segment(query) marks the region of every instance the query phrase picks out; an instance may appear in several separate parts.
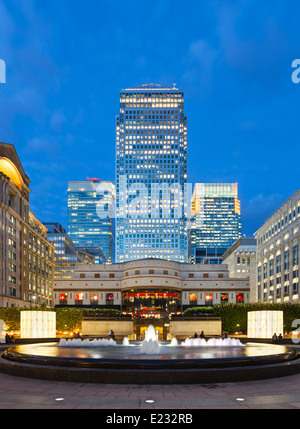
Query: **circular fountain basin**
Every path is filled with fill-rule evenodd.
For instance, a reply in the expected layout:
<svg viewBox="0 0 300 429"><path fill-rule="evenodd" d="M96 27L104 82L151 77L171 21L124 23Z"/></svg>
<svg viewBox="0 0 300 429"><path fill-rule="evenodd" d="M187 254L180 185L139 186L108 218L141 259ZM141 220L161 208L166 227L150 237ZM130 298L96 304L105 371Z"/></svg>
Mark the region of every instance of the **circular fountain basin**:
<svg viewBox="0 0 300 429"><path fill-rule="evenodd" d="M110 384L187 384L252 380L290 375L300 372L300 359L296 350L284 346L256 343L249 343L232 346L208 345L203 346L190 343L173 345L169 342L159 342L159 348L152 348L150 353L143 352L143 342L130 342L126 345L114 343L110 345L100 346L89 343L82 345L60 345L56 343L13 346L6 350L0 362L0 371L23 376L56 380L103 383Z"/></svg>

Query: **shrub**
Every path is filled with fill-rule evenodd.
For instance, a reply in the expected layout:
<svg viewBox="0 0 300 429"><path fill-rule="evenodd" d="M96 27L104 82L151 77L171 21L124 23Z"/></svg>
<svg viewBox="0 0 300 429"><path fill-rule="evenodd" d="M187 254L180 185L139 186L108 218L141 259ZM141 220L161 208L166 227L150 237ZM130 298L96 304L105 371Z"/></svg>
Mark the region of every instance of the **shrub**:
<svg viewBox="0 0 300 429"><path fill-rule="evenodd" d="M212 307L194 307L186 309L183 313L183 315L188 316L193 316L209 314L213 314L214 312L214 308Z"/></svg>
<svg viewBox="0 0 300 429"><path fill-rule="evenodd" d="M292 322L296 319L300 319L300 304L277 304L255 303L251 303L247 304L234 304L214 305L214 313L222 318L222 327L223 331L227 331L229 333L233 333L237 331L241 331L246 334L247 332L247 314L249 311L253 311L274 310L283 311L284 323L284 331L289 333L292 329Z"/></svg>

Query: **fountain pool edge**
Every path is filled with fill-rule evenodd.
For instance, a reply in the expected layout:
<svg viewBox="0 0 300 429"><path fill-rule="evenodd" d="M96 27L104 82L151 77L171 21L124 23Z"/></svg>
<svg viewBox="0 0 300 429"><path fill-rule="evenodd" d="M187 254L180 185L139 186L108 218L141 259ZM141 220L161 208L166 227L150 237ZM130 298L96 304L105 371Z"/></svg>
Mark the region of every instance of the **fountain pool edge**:
<svg viewBox="0 0 300 429"><path fill-rule="evenodd" d="M150 385L171 384L191 384L214 383L245 381L282 377L300 373L300 361L299 354L293 349L287 349L287 353L246 359L214 359L207 362L196 360L166 360L162 362L158 359L146 360L140 359L129 362L119 359L105 359L96 365L87 359L79 363L76 359L66 359L59 361L52 359L37 357L30 355L14 353L13 347L6 350L0 359L0 372L15 376L56 381L64 381L86 383Z"/></svg>

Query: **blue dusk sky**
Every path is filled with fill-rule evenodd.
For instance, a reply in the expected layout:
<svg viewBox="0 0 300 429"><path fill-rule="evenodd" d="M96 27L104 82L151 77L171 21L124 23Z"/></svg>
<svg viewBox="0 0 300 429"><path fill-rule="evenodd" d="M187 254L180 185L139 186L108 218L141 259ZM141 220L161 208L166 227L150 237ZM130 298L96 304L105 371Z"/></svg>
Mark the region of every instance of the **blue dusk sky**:
<svg viewBox="0 0 300 429"><path fill-rule="evenodd" d="M174 82L185 93L185 111L188 118L188 182L238 182L242 212L243 234L250 237L274 211L299 189L300 84L292 83L292 61L300 58L299 1L265 0L218 1L210 0L84 0L0 0L0 58L6 62L6 83L0 84L0 141L14 145L25 170L31 181L31 209L40 220L61 222L67 229L67 182L94 177L115 182L115 120L119 106L119 93L121 89L148 83L154 83L172 86Z"/></svg>

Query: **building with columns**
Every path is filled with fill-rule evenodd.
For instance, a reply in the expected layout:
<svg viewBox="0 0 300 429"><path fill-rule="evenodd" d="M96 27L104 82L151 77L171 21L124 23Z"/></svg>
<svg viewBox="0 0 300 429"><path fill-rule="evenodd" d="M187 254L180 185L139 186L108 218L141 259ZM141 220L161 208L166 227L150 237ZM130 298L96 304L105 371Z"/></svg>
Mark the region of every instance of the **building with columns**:
<svg viewBox="0 0 300 429"><path fill-rule="evenodd" d="M251 302L256 302L257 298L256 291L257 291L256 284L256 251L257 247L256 243L256 239L251 237L242 237L235 242L223 255L223 263L227 265L228 267L230 277L237 278L248 278L250 282L250 298Z"/></svg>
<svg viewBox="0 0 300 429"><path fill-rule="evenodd" d="M202 306L210 306L223 303L245 303L250 302L250 288L249 279L235 278L230 277L227 265L222 264L212 265L180 263L161 259L144 259L120 264L100 265L78 265L72 279L54 280L54 306L73 306L87 308L112 308L119 309L126 313L130 313L140 317L152 317L163 318L173 313L178 313L189 307Z"/></svg>
<svg viewBox="0 0 300 429"><path fill-rule="evenodd" d="M53 277L54 261L54 246L47 239L47 229L30 210L29 196L30 192L30 180L24 171L14 146L6 143L0 143L0 269L0 307L26 307L40 305L52 306Z"/></svg>
<svg viewBox="0 0 300 429"><path fill-rule="evenodd" d="M256 233L257 243L257 293L258 301L269 303L300 303L299 291L300 231L300 189L295 194L278 209L274 214L270 216Z"/></svg>

